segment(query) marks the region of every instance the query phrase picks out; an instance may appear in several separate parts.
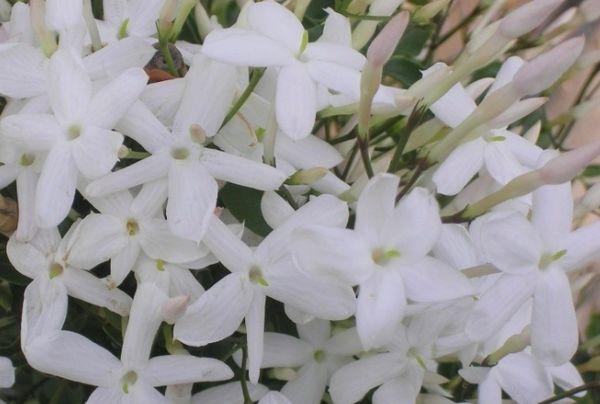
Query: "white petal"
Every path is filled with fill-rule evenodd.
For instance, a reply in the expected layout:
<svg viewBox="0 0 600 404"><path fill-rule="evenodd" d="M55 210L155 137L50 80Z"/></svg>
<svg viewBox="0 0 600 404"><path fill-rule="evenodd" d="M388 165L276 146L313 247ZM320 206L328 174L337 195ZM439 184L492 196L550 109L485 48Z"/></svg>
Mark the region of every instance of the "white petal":
<svg viewBox="0 0 600 404"><path fill-rule="evenodd" d="M352 328L338 332L329 339L323 347L325 351L334 355L341 355L345 356L356 355L364 350L356 329L357 328Z"/></svg>
<svg viewBox="0 0 600 404"><path fill-rule="evenodd" d="M571 230L573 214L573 199L570 182L565 184L544 186L537 189L532 193L532 222L544 244L547 253L553 253L564 247L562 246Z"/></svg>
<svg viewBox="0 0 600 404"><path fill-rule="evenodd" d="M45 274L48 268L51 263L45 251L40 249L32 242L28 243L20 242L14 237L11 237L8 242L6 248L6 253L10 262L15 269L26 276L33 278L41 274ZM38 234L46 232L43 229Z"/></svg>
<svg viewBox="0 0 600 404"><path fill-rule="evenodd" d="M109 402L120 402L122 395L122 390L120 387L114 386L109 388L107 387L102 387L96 388L88 398L85 404L103 404Z"/></svg>
<svg viewBox="0 0 600 404"><path fill-rule="evenodd" d="M302 57L310 60L311 61L330 62L335 64L339 67L346 67L358 72L362 69L365 63L366 59L361 53L351 47L339 44L320 41L309 43Z"/></svg>
<svg viewBox="0 0 600 404"><path fill-rule="evenodd" d="M574 306L568 279L560 267L553 264L540 275L534 294L534 300L531 327L532 353L543 363L554 366L560 365L570 360L577 350L578 340L578 329Z"/></svg>
<svg viewBox="0 0 600 404"><path fill-rule="evenodd" d="M500 385L517 403L534 404L552 396L553 392L553 387L550 379L547 373L543 367L527 353L522 352L508 355L500 361L495 370L495 374Z"/></svg>
<svg viewBox="0 0 600 404"><path fill-rule="evenodd" d="M92 197L97 197L128 189L134 186L166 177L171 163L169 157L162 155L153 155L124 168L108 174L90 183L86 188L85 193Z"/></svg>
<svg viewBox="0 0 600 404"><path fill-rule="evenodd" d="M507 59L502 65L496 76L494 83L490 89L488 95L507 84L511 81L518 70L522 67L525 62L524 60L517 56L512 56Z"/></svg>
<svg viewBox="0 0 600 404"><path fill-rule="evenodd" d="M160 82L148 84L140 97L143 102L160 121L168 127L171 127L185 89L187 84L186 78L178 78L167 80Z"/></svg>
<svg viewBox="0 0 600 404"><path fill-rule="evenodd" d="M62 134L62 130L58 124L54 116L47 114L14 114L6 117L0 121L2 132L6 139L14 142L18 145L22 145L25 149L45 151L51 148Z"/></svg>
<svg viewBox="0 0 600 404"><path fill-rule="evenodd" d="M43 66L45 59L43 53L38 49L25 44L17 44L9 49L2 51L0 61L0 93L8 97L21 98L26 98L36 96L44 93L46 87L46 83Z"/></svg>
<svg viewBox="0 0 600 404"><path fill-rule="evenodd" d="M192 404L220 404L224 403L233 404L244 404L244 397L242 391L241 384L239 381L235 381L218 386L206 389L196 394L192 398ZM258 384L259 385L248 383L248 388L250 396L253 401L257 401L269 391L265 386Z"/></svg>
<svg viewBox="0 0 600 404"><path fill-rule="evenodd" d="M99 50L87 56L83 59L83 63L91 78L95 80L114 77L127 69L144 67L156 53L156 49L149 43L142 38L131 36L118 41L113 42Z"/></svg>
<svg viewBox="0 0 600 404"><path fill-rule="evenodd" d="M132 269L140 253L140 246L136 241L129 240L124 249L123 249L111 259L110 268L110 279L116 286L120 285Z"/></svg>
<svg viewBox="0 0 600 404"><path fill-rule="evenodd" d="M142 37L148 37L153 36L156 32L156 22L164 2L159 0L134 0L129 2L129 14L132 18L129 28L130 32L134 35Z"/></svg>
<svg viewBox="0 0 600 404"><path fill-rule="evenodd" d="M204 54L199 54L194 57L192 66L186 75L186 86L177 112L174 119L173 132L182 137L189 138L191 124L199 125L205 132L208 137L214 136L220 127L234 99L237 89L236 79L238 70L233 66L217 62L208 58ZM198 94L204 95L198 99Z"/></svg>
<svg viewBox="0 0 600 404"><path fill-rule="evenodd" d="M310 135L303 139L295 141L284 135L278 137L276 141L276 154L284 159L297 168L306 169L317 167L331 168L342 162L342 156L335 148L325 141L315 136Z"/></svg>
<svg viewBox="0 0 600 404"><path fill-rule="evenodd" d="M82 2L77 0L48 0L46 3L46 23L50 29L57 31L72 27L81 23L83 19L83 11Z"/></svg>
<svg viewBox="0 0 600 404"><path fill-rule="evenodd" d="M546 368L549 372L555 383L564 390L569 390L576 387L581 386L584 382L579 372L575 366L572 363L568 362L564 364L556 367ZM581 393L575 396L582 397L585 393Z"/></svg>
<svg viewBox="0 0 600 404"><path fill-rule="evenodd" d="M155 335L162 321L162 308L167 298L157 287L150 283L143 283L137 288L131 308L122 347L121 360L126 368L138 368L146 364L149 358Z"/></svg>
<svg viewBox="0 0 600 404"><path fill-rule="evenodd" d="M409 193L406 197L402 199L384 225L382 233L382 239L386 246L394 246L400 253L402 258L417 258L429 253L438 239L441 226L438 203L428 190L418 187Z"/></svg>
<svg viewBox="0 0 600 404"><path fill-rule="evenodd" d="M210 223L207 232L203 241L206 245L228 270L234 272L247 272L254 263L254 258L251 249L224 224L220 219L213 215L210 219Z"/></svg>
<svg viewBox="0 0 600 404"><path fill-rule="evenodd" d="M88 112L92 94L92 86L90 78L80 62L69 51L61 49L55 52L50 60L49 69L49 78L48 82L50 103L58 121L68 126L80 123L84 118Z"/></svg>
<svg viewBox="0 0 600 404"><path fill-rule="evenodd" d="M411 380L408 380L403 377L399 377L386 382L378 389L375 392L372 399L374 404L391 404L399 400L408 403L414 403L420 390L421 386L413 384Z"/></svg>
<svg viewBox="0 0 600 404"><path fill-rule="evenodd" d="M168 195L168 184L166 180L162 179L146 183L140 190L132 202L130 208L132 212L143 217L153 217L158 215L162 216L164 205Z"/></svg>
<svg viewBox="0 0 600 404"><path fill-rule="evenodd" d="M300 367L312 358L313 347L301 340L289 335L271 332L264 333L264 351L261 368L282 367Z"/></svg>
<svg viewBox="0 0 600 404"><path fill-rule="evenodd" d="M218 187L214 179L200 163L194 162L181 164L177 163L171 165L169 172L169 198L166 211L169 225L174 234L180 237L200 242L205 233L216 206Z"/></svg>
<svg viewBox="0 0 600 404"><path fill-rule="evenodd" d="M440 236L433 249L433 253L435 257L449 264L455 268L460 269L468 268L478 265L477 252L468 232L463 226L456 224L443 224L440 232Z"/></svg>
<svg viewBox="0 0 600 404"><path fill-rule="evenodd" d="M419 302L431 302L449 300L472 295L474 291L468 279L460 272L443 262L430 257L424 257L423 259L402 267L402 271L406 294L409 299Z"/></svg>
<svg viewBox="0 0 600 404"><path fill-rule="evenodd" d="M261 212L267 223L272 228L276 228L286 221L290 217L294 214L294 210L285 199L275 192L271 191L269 192L264 192L261 201Z"/></svg>
<svg viewBox="0 0 600 404"><path fill-rule="evenodd" d="M478 397L479 401L491 404L502 404L502 393L501 388L496 379L495 375L491 375L478 385Z"/></svg>
<svg viewBox="0 0 600 404"><path fill-rule="evenodd" d="M562 262L563 267L569 270L577 269L596 257L600 252L600 223L598 222L582 227L568 234L563 241L563 248L566 249L567 253Z"/></svg>
<svg viewBox="0 0 600 404"><path fill-rule="evenodd" d="M383 353L361 359L345 366L335 372L330 381L330 393L333 400L336 404L351 404L361 400L366 393L371 389L395 377L400 371L402 364L396 354L390 353Z"/></svg>
<svg viewBox="0 0 600 404"><path fill-rule="evenodd" d="M368 246L355 232L346 229L330 228L319 226L309 226L295 230L292 234L290 249L299 268L311 276L327 278L350 285L355 285L367 279L371 274L374 265L371 258L371 253Z"/></svg>
<svg viewBox="0 0 600 404"><path fill-rule="evenodd" d="M396 271L391 270L384 273L376 272L366 281L360 284L358 297L356 318L357 330L365 350L381 347L390 343L403 317L406 304L406 298L404 292L404 285L401 275Z"/></svg>
<svg viewBox="0 0 600 404"><path fill-rule="evenodd" d="M492 335L506 323L510 318L533 293L535 280L534 276L524 275L514 275L506 274L499 278L481 297L476 303L473 311L470 315L467 322L465 331L468 336L476 341L482 341Z"/></svg>
<svg viewBox="0 0 600 404"><path fill-rule="evenodd" d="M540 259L542 250L539 238L532 225L519 213L514 214L499 216L498 217L490 216L490 220L483 219L479 243L482 254L486 260L496 266L501 270L508 273L524 273L537 267Z"/></svg>
<svg viewBox="0 0 600 404"><path fill-rule="evenodd" d="M69 256L69 264L77 268L84 269L91 269L97 265L110 259L122 251L128 243L128 239L125 233L125 227L122 220L113 216L91 213L82 220L79 226L79 233Z"/></svg>
<svg viewBox="0 0 600 404"><path fill-rule="evenodd" d="M170 144L173 138L170 132L141 101L135 101L121 120L116 125L115 129L139 143L147 151L154 153Z"/></svg>
<svg viewBox="0 0 600 404"><path fill-rule="evenodd" d="M505 185L515 177L521 174L525 171L524 169L510 150L508 144L503 141L490 141L486 146L484 154L485 165L488 172L496 181L502 185Z"/></svg>
<svg viewBox="0 0 600 404"><path fill-rule="evenodd" d="M290 53L295 54L299 52L304 32L304 28L296 16L289 10L285 7L274 2L254 3L247 10L246 16L248 24L253 31L257 32L286 47Z"/></svg>
<svg viewBox="0 0 600 404"><path fill-rule="evenodd" d="M212 31L207 37L203 45L202 52L206 55L214 59L222 62L240 66L258 67L287 65L295 62L294 55L283 46L274 40L248 30L236 28L230 28L225 30L217 29Z"/></svg>
<svg viewBox="0 0 600 404"><path fill-rule="evenodd" d="M284 395L280 393L275 391L272 391L268 393L259 401L259 404L292 404L292 402Z"/></svg>
<svg viewBox="0 0 600 404"><path fill-rule="evenodd" d="M203 152L200 158L201 163L203 164L211 175L218 179L259 190L269 191L278 189L287 177L286 174L268 165L230 154L217 150L206 148Z"/></svg>
<svg viewBox="0 0 600 404"><path fill-rule="evenodd" d="M177 296L186 295L190 296L192 303L199 298L205 290L195 277L190 270L173 265L166 265L166 267L169 272L171 284L171 296Z"/></svg>
<svg viewBox="0 0 600 404"><path fill-rule="evenodd" d="M146 219L140 222L140 230L138 240L144 252L150 257L156 259L161 259L168 262L177 263L182 263L192 261L202 257L206 252L201 249L196 242L176 236L171 232L167 223L164 219L154 218L156 219Z"/></svg>
<svg viewBox="0 0 600 404"><path fill-rule="evenodd" d="M276 116L279 126L284 133L294 140L302 139L310 134L315 123L316 111L316 91L315 86L306 69L302 64L295 64L283 67L280 71L277 82L276 99Z"/></svg>
<svg viewBox="0 0 600 404"><path fill-rule="evenodd" d="M321 347L331 336L331 325L329 321L320 319L315 319L311 321L304 324L298 324L297 326L298 334L300 338L316 347Z"/></svg>
<svg viewBox="0 0 600 404"><path fill-rule="evenodd" d="M17 189L19 216L18 217L18 226L15 234L15 238L20 241L28 241L33 238L37 229L35 222L35 194L38 178L37 174L33 170L27 169L21 172L17 178Z"/></svg>
<svg viewBox="0 0 600 404"><path fill-rule="evenodd" d="M257 383L260 375L260 370L262 361L264 345L265 310L266 298L263 294L255 293L245 318L245 324L247 336L248 356L248 370L249 380L253 383Z"/></svg>
<svg viewBox="0 0 600 404"><path fill-rule="evenodd" d="M99 279L87 271L66 267L64 271L62 280L67 288L69 295L100 307L104 307L122 316L128 315L131 305L131 298L125 293L118 289L110 289Z"/></svg>
<svg viewBox="0 0 600 404"><path fill-rule="evenodd" d="M71 154L71 148L69 144L65 143L61 143L52 148L46 159L37 185L35 205L36 218L36 222L38 226L46 228L58 225L67 215L72 205L75 193L77 177L77 168Z"/></svg>
<svg viewBox="0 0 600 404"><path fill-rule="evenodd" d="M319 364L312 360L310 363L300 369L296 377L284 385L281 391L293 404L312 404L321 402L328 380L328 374L326 366Z"/></svg>
<svg viewBox="0 0 600 404"><path fill-rule="evenodd" d="M21 346L24 350L37 339L45 338L62 328L66 318L68 301L66 289L62 283L50 280L47 276L42 275L34 279L25 289L21 322Z"/></svg>
<svg viewBox="0 0 600 404"><path fill-rule="evenodd" d="M474 101L461 84L460 83L455 85L432 105L430 108L434 115L449 127L453 128L457 126L463 121L476 109L476 105ZM424 71L424 76L428 75Z"/></svg>
<svg viewBox="0 0 600 404"><path fill-rule="evenodd" d="M143 372L144 379L145 379L154 386L159 386L177 384L226 380L233 377L233 373L229 367L219 360L208 358L200 358L189 355L166 355L151 358L148 363Z"/></svg>
<svg viewBox="0 0 600 404"><path fill-rule="evenodd" d="M395 205L395 200L400 179L397 176L389 174L379 174L369 181L361 193L356 208L356 218L355 229L362 234L372 242L378 244L381 242L381 232L386 222L391 218Z"/></svg>
<svg viewBox="0 0 600 404"><path fill-rule="evenodd" d="M14 182L18 175L21 170L17 164L5 164L0 167L0 189L4 188Z"/></svg>
<svg viewBox="0 0 600 404"><path fill-rule="evenodd" d="M341 320L347 318L355 312L355 300L353 290L348 286L343 286L339 284L310 278L296 269L290 259L285 258L273 267L269 267L266 276L268 284L267 294L273 298L317 317L330 320Z"/></svg>
<svg viewBox="0 0 600 404"><path fill-rule="evenodd" d="M319 42L326 42L335 43L350 47L352 39L351 36L351 27L350 22L347 18L330 8L325 9L328 15L325 21L322 34L319 39Z"/></svg>
<svg viewBox="0 0 600 404"><path fill-rule="evenodd" d="M313 198L292 214L289 218L270 233L262 242L256 250L255 254L259 260L263 261L274 262L278 260L289 251L288 247L291 241L291 235L294 230L303 226L314 224L341 228L345 227L348 220L349 213L347 204L339 199L330 195L321 195Z"/></svg>
<svg viewBox="0 0 600 404"><path fill-rule="evenodd" d="M61 377L76 382L99 386L107 386L118 373L121 367L120 362L107 350L78 334L68 331L59 331L39 339L28 347L25 353L29 364L34 368L39 371Z"/></svg>
<svg viewBox="0 0 600 404"><path fill-rule="evenodd" d="M15 381L15 370L10 359L4 357L0 357L0 388L7 388L12 387Z"/></svg>
<svg viewBox="0 0 600 404"><path fill-rule="evenodd" d="M93 112L87 119L87 124L103 128L110 129L114 128L116 124L124 115L145 88L148 78L145 72L139 68L131 68L122 73L99 90L92 98L90 108Z"/></svg>
<svg viewBox="0 0 600 404"><path fill-rule="evenodd" d="M87 126L80 137L71 142L72 146L72 155L81 173L86 177L90 179L94 179L106 174L113 168L117 161L119 150L123 142L123 136L117 132L96 127Z"/></svg>
<svg viewBox="0 0 600 404"><path fill-rule="evenodd" d="M462 190L482 167L484 160L485 141L481 139L477 139L458 146L442 163L435 172L433 176L433 182L436 184L438 193L445 195L455 195Z"/></svg>
<svg viewBox="0 0 600 404"><path fill-rule="evenodd" d="M100 198L92 197L84 194L83 196L101 213L118 217L125 217L129 214L131 205L133 198L128 189L124 191L116 192ZM78 184L80 192L83 187L83 184Z"/></svg>
<svg viewBox="0 0 600 404"><path fill-rule="evenodd" d="M174 328L174 335L176 339L186 344L194 346L200 346L221 340L232 334L238 328L249 309L253 295L251 286L243 274L229 274L207 290L196 302L189 306L184 316L177 321ZM221 309L227 306L227 310Z"/></svg>

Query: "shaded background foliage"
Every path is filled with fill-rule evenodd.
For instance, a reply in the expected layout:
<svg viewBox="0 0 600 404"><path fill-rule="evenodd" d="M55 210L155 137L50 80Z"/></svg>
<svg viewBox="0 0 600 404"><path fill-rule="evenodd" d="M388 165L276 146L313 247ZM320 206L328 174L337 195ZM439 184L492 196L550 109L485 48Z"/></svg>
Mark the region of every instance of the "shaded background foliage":
<svg viewBox="0 0 600 404"><path fill-rule="evenodd" d="M24 289L30 280L13 269L6 256L6 237L0 235L0 356L9 356L16 368L16 382L14 387L0 391L0 398L10 403L84 403L92 388L38 372L28 366L20 349L19 332ZM420 70L430 66L434 59L432 49L459 31L461 25L476 13L477 8L454 27L442 27L445 15L438 16L432 22L421 24L412 21L385 69L385 83L407 88L421 77ZM84 335L119 356L125 322L118 315L69 297L70 301L65 328ZM262 216L260 209L261 191L227 183L219 192L219 204L226 207L238 220L243 221L248 229L261 236L268 234L271 230ZM585 331L585 340L573 361L580 369L586 382L600 379L600 313L593 314ZM343 14L348 15L353 23L362 18L344 12L351 0L312 0L303 21L311 40L318 38L322 31L326 14L323 9L330 7ZM201 348L186 347L192 354L224 360L240 377L241 371L232 359L233 353L241 349L245 339L238 333L222 341ZM297 336L296 328L285 314L281 303L267 300L266 330L284 333ZM216 15L222 25L229 26L235 22L240 10L234 0L202 0L203 4L210 14ZM195 275L206 290L229 272L218 263L205 271L196 271ZM174 348L168 344L172 331L171 326L164 324L155 340L153 355L163 354ZM75 212L82 216L92 211L92 207L78 195L74 205L74 214L61 225L61 234L65 232L76 216ZM192 12L180 36L184 40L194 43L201 43ZM460 366L455 362L440 365L440 373L455 383L460 381L456 375ZM494 62L474 73L473 79L496 76L501 62ZM396 139L407 122L394 117L386 131L389 136ZM539 120L548 122L543 108L524 119L519 125L527 128ZM600 165L592 165L583 173L584 181L594 182L600 179ZM271 378L269 371L264 371L261 382L272 389L280 389L284 382ZM120 287L132 296L137 285L131 273ZM582 404L600 403L600 392L593 391L585 397L576 401ZM549 146L549 127L544 127L539 142L544 148ZM106 276L109 272L108 262L92 270L97 276ZM102 0L92 0L94 12L98 18L102 18ZM2 190L2 195L17 200L14 184ZM344 124L344 117L321 119L321 125L329 125L333 119L338 124ZM197 383L194 391L210 387L214 383ZM128 138L125 144L135 150L142 149ZM467 397L473 393L474 385L459 393ZM427 0L411 0L414 5L426 4ZM411 153L407 153L405 164L410 165ZM362 402L371 403L371 392ZM6 101L0 98L0 109L4 107ZM118 164L122 166L132 163L125 160Z"/></svg>

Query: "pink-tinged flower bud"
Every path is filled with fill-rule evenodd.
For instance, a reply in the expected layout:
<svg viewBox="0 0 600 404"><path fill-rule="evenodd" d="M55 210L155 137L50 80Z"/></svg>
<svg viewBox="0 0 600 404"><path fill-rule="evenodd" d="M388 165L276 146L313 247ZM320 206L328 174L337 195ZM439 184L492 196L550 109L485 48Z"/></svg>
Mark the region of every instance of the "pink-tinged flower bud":
<svg viewBox="0 0 600 404"><path fill-rule="evenodd" d="M516 74L513 80L512 84L516 91L522 96L531 95L536 94L546 89L556 82L575 62L583 50L585 39L581 36L566 41L555 47L549 51L538 56L524 65Z"/></svg>
<svg viewBox="0 0 600 404"><path fill-rule="evenodd" d="M190 300L190 295L182 295L172 298L168 299L162 306L162 314L165 322L172 324L184 313Z"/></svg>
<svg viewBox="0 0 600 404"><path fill-rule="evenodd" d="M382 66L390 59L408 24L409 20L409 13L405 11L397 15L389 21L373 41L369 47L367 54L367 58L372 65L377 67Z"/></svg>
<svg viewBox="0 0 600 404"><path fill-rule="evenodd" d="M562 2L562 0L534 0L518 8L503 18L498 31L504 36L511 39L519 37L531 31L540 25Z"/></svg>
<svg viewBox="0 0 600 404"><path fill-rule="evenodd" d="M590 164L600 153L600 140L598 140L564 153L554 158L547 163L539 170L542 180L546 184L559 184L570 181Z"/></svg>
<svg viewBox="0 0 600 404"><path fill-rule="evenodd" d="M449 4L450 0L435 0L426 4L417 10L414 15L414 20L421 23L427 23L432 19L440 12Z"/></svg>

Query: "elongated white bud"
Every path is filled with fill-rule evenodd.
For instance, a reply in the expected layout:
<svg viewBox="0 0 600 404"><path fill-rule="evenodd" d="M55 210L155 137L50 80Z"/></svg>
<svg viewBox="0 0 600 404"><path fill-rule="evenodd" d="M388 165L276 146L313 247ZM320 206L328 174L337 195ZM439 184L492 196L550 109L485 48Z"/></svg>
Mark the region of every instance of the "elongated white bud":
<svg viewBox="0 0 600 404"><path fill-rule="evenodd" d="M535 124L528 129L523 135L523 137L531 143L535 145L537 143L539 136L541 132L541 128L542 126L541 121L538 120Z"/></svg>
<svg viewBox="0 0 600 404"><path fill-rule="evenodd" d="M600 139L562 154L549 161L539 170L541 177L545 184L560 184L571 180L577 175L600 154Z"/></svg>
<svg viewBox="0 0 600 404"><path fill-rule="evenodd" d="M422 7L417 10L414 15L414 20L420 23L424 23L428 22L432 19L447 6L450 2L450 0L436 0L426 4Z"/></svg>
<svg viewBox="0 0 600 404"><path fill-rule="evenodd" d="M583 37L581 36L566 41L547 52L542 54L525 64L516 74L512 82L513 86L521 96L532 95L536 94L546 89L556 82L575 62L581 53L585 42Z"/></svg>
<svg viewBox="0 0 600 404"><path fill-rule="evenodd" d="M499 27L499 32L507 38L517 38L528 33L540 25L562 2L562 0L534 0L518 8L507 15L503 18Z"/></svg>
<svg viewBox="0 0 600 404"><path fill-rule="evenodd" d="M173 26L173 21L175 18L177 7L177 0L165 0L162 8L160 12L157 27L158 25L158 30L159 38L167 38Z"/></svg>
<svg viewBox="0 0 600 404"><path fill-rule="evenodd" d="M575 208L574 214L575 218L580 219L588 213L600 207L600 183L597 183L590 188L589 188Z"/></svg>
<svg viewBox="0 0 600 404"><path fill-rule="evenodd" d="M328 169L321 167L317 167L313 168L307 169L302 169L297 171L285 181L286 184L291 185L309 185L317 181L318 181L326 175L328 171Z"/></svg>
<svg viewBox="0 0 600 404"><path fill-rule="evenodd" d="M367 53L367 59L374 67L382 66L390 59L408 24L409 20L409 13L405 11L397 15L389 21L369 46Z"/></svg>
<svg viewBox="0 0 600 404"><path fill-rule="evenodd" d="M45 21L45 4L43 0L30 0L30 14L32 27L36 35L44 54L49 57L55 52L58 46L54 35L48 28Z"/></svg>
<svg viewBox="0 0 600 404"><path fill-rule="evenodd" d="M206 10L199 1L194 10L194 14L199 34L202 39L205 39L208 34L215 28L215 25L208 14Z"/></svg>
<svg viewBox="0 0 600 404"><path fill-rule="evenodd" d="M494 119L488 125L493 128L501 128L509 125L528 115L540 107L547 102L548 98L544 97L537 97L523 100L516 103Z"/></svg>

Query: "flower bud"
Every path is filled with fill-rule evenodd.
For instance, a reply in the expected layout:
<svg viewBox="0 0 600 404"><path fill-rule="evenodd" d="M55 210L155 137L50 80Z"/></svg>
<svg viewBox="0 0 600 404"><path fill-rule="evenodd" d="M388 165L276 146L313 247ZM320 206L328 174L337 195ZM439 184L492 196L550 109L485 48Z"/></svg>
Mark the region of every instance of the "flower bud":
<svg viewBox="0 0 600 404"><path fill-rule="evenodd" d="M580 219L588 213L600 207L600 183L596 183L596 184L589 188L576 206L574 213L575 218Z"/></svg>
<svg viewBox="0 0 600 404"><path fill-rule="evenodd" d="M492 120L488 125L492 128L502 128L507 126L514 122L515 122L528 115L537 109L547 102L548 98L544 97L537 97L523 100L516 103L508 109Z"/></svg>
<svg viewBox="0 0 600 404"><path fill-rule="evenodd" d="M199 34L202 39L205 39L208 34L217 26L210 18L206 10L199 1L194 10L194 14Z"/></svg>
<svg viewBox="0 0 600 404"><path fill-rule="evenodd" d="M174 21L173 25L170 31L170 39L174 42L178 37L189 14L199 2L198 0L181 0L181 1L177 10L177 14Z"/></svg>
<svg viewBox="0 0 600 404"><path fill-rule="evenodd" d="M405 11L397 15L389 21L369 46L367 53L367 60L375 67L383 66L391 57L407 26L409 21L409 13Z"/></svg>
<svg viewBox="0 0 600 404"><path fill-rule="evenodd" d="M414 20L420 23L426 23L431 20L449 4L450 0L436 0L426 4L417 10L414 15Z"/></svg>
<svg viewBox="0 0 600 404"><path fill-rule="evenodd" d="M536 144L538 140L541 130L542 125L540 120L538 120L535 124L528 129L523 135L523 139L524 138L532 144Z"/></svg>
<svg viewBox="0 0 600 404"><path fill-rule="evenodd" d="M577 175L600 154L600 139L562 154L554 158L547 163L539 170L543 182L548 185L565 183L569 181Z"/></svg>
<svg viewBox="0 0 600 404"><path fill-rule="evenodd" d="M307 169L302 169L297 171L284 182L288 185L310 185L324 177L327 174L328 170L327 168L319 167Z"/></svg>
<svg viewBox="0 0 600 404"><path fill-rule="evenodd" d="M584 38L581 36L566 41L526 63L516 74L511 84L521 96L531 95L536 94L546 89L556 82L575 62L583 50L584 42Z"/></svg>
<svg viewBox="0 0 600 404"><path fill-rule="evenodd" d="M30 0L30 14L32 27L36 35L44 54L49 58L57 49L57 44L55 36L48 28L45 21L45 2L42 0Z"/></svg>
<svg viewBox="0 0 600 404"><path fill-rule="evenodd" d="M173 26L173 22L177 8L177 0L165 0L165 1L159 15L157 26L159 38L168 38L169 35Z"/></svg>
<svg viewBox="0 0 600 404"><path fill-rule="evenodd" d="M163 305L161 310L164 321L172 325L185 311L190 300L190 295L182 295L172 298L168 299Z"/></svg>
<svg viewBox="0 0 600 404"><path fill-rule="evenodd" d="M521 6L504 17L501 21L499 28L499 32L504 36L512 39L517 38L528 33L540 25L562 2L562 0L535 0Z"/></svg>

